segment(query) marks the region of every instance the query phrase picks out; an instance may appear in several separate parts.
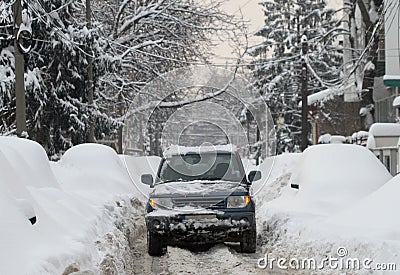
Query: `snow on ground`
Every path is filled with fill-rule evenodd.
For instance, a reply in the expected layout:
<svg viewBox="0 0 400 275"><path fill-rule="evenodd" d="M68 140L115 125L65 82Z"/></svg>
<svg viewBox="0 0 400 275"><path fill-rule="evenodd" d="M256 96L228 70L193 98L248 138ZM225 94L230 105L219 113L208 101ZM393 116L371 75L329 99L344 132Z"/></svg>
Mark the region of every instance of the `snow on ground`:
<svg viewBox="0 0 400 275"><path fill-rule="evenodd" d="M273 207L282 209L284 206L285 211L295 211L312 215L328 215L347 208L355 201L362 198L376 190L392 178L387 170L380 162L370 151L363 147L354 145L343 145L331 144L310 147L303 153L295 170L291 178L291 184L299 184L299 191L287 190L281 200L275 202Z"/></svg>
<svg viewBox="0 0 400 275"><path fill-rule="evenodd" d="M116 194L124 194L133 193L137 194L136 189L131 182L128 174L123 164L113 149L109 147L96 144L82 144L71 148L66 152L58 162L52 163L52 168L64 190L71 192L87 200L88 199L96 203L101 197L101 201L106 201L111 199Z"/></svg>
<svg viewBox="0 0 400 275"><path fill-rule="evenodd" d="M156 178L157 170L161 160L161 158L157 156L148 156L136 157L125 155L119 155L120 159L124 165L124 167L127 171L130 178L133 183L138 191L138 198L143 201L147 201L149 193L151 192L150 186L142 184L140 176L143 174L152 174L154 180Z"/></svg>
<svg viewBox="0 0 400 275"><path fill-rule="evenodd" d="M195 251L195 252L185 249L173 247L169 248L168 252L165 259L170 263L168 269L171 274L199 274L199 270L203 274L230 274L234 275L261 274L261 269L259 274L257 271L257 259L249 255L244 255L237 253L234 249L224 245L218 245L206 251Z"/></svg>
<svg viewBox="0 0 400 275"><path fill-rule="evenodd" d="M147 254L146 231L144 220L144 201L151 188L140 183L140 175L146 173L155 174L160 158L119 156L110 148L102 145L88 144L73 147L57 162L49 162L43 149L37 143L23 139L0 137L0 274L114 274L224 274L264 274L272 271L256 268L267 252L269 257L300 258L313 257L317 260L328 257L338 257L337 249L343 247L347 257L372 258L374 263L397 263L397 271L400 266L400 222L396 212L399 207L400 175L392 178L382 165L371 152L361 146L340 144L320 145L311 147L302 154L285 154L266 159L259 167L263 178L253 184L252 191L255 195L258 238L257 254L239 254L237 244L219 245L204 251L194 251L181 248L169 247L166 255L162 257L151 257ZM274 274L310 274L308 270L279 270L275 265ZM336 270L325 268L316 273L341 273ZM29 221L35 215L38 221L33 226ZM247 171L257 169L251 161ZM291 184L298 184L299 190L291 188Z"/></svg>
<svg viewBox="0 0 400 275"><path fill-rule="evenodd" d="M301 154L281 154L283 155L274 156L266 159L259 165L258 170L260 170L262 174L262 179L253 183L252 186L252 191L255 197L257 204L257 210L260 210L259 204L263 204L281 195L281 189L287 185L285 181L281 178L290 178L291 173L294 167L296 167L299 158ZM261 212L256 212L259 214Z"/></svg>
<svg viewBox="0 0 400 275"><path fill-rule="evenodd" d="M118 157L111 148L99 145L81 145L68 150L59 162L50 164L42 147L33 141L8 137L0 137L0 236L0 274L60 274L72 263L71 270L82 269L97 274L108 264L101 264L107 255L98 247L106 234L116 234L122 231L113 223L121 217L121 212L129 208L130 217L135 220L144 206L138 201L131 201L136 191ZM34 216L38 219L33 226L28 219ZM134 225L130 230L135 231Z"/></svg>
<svg viewBox="0 0 400 275"><path fill-rule="evenodd" d="M326 220L329 229L343 225L353 226L354 230L349 231L347 234L353 234L355 237L360 236L379 239L384 239L396 241L400 241L400 220L394 212L393 209L400 209L400 201L398 198L398 194L400 194L400 176L396 176L377 190L366 197L358 201L343 213L336 214ZM335 228L334 232L336 231L342 234L338 228ZM342 229L347 230L346 226ZM376 222L373 219L375 216Z"/></svg>
<svg viewBox="0 0 400 275"><path fill-rule="evenodd" d="M318 260L328 257L333 257L347 259L357 257L361 260L368 258L372 259L372 268L377 263L397 263L397 270L400 266L399 219L396 213L398 204L397 194L399 179L395 178L391 180L391 176L373 154L364 147L353 145L332 144L313 146L307 149L303 154L276 158L284 160L279 164L275 163L274 170L284 171L280 167L289 167L289 171L267 181L264 188L257 194L258 241L263 253L268 253L269 257L284 257L288 260L294 257L302 258L313 257ZM326 267L318 272L337 274L340 271ZM346 252L346 256L340 257L337 253L338 248L345 248L339 252ZM291 188L291 184L299 184L299 190ZM262 171L271 169L267 165Z"/></svg>

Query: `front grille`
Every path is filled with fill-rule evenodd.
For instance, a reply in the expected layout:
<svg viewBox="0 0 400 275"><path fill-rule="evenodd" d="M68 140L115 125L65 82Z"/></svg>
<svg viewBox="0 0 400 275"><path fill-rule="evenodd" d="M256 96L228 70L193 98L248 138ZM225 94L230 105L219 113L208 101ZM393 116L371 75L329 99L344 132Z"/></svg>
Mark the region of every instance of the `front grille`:
<svg viewBox="0 0 400 275"><path fill-rule="evenodd" d="M214 198L200 197L183 197L181 198L174 198L172 199L174 206L180 207L189 206L207 208L211 207L214 208L224 208L225 206L225 202L223 197Z"/></svg>

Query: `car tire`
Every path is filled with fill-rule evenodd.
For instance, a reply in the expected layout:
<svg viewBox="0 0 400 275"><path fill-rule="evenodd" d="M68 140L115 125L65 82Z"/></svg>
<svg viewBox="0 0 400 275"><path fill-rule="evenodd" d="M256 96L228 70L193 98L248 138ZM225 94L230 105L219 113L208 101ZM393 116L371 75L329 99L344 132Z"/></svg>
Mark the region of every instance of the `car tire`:
<svg viewBox="0 0 400 275"><path fill-rule="evenodd" d="M147 235L148 254L151 256L161 256L165 254L167 249L167 248L162 237L148 232Z"/></svg>
<svg viewBox="0 0 400 275"><path fill-rule="evenodd" d="M256 251L256 230L250 230L252 231L245 232L243 233L242 240L240 243L241 252L244 253L255 253Z"/></svg>

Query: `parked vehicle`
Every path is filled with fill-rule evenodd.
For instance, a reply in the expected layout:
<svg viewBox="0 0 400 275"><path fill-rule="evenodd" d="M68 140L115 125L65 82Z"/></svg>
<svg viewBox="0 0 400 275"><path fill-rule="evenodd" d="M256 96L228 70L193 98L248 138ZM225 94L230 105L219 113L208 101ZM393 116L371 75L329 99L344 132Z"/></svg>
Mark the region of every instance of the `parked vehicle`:
<svg viewBox="0 0 400 275"><path fill-rule="evenodd" d="M209 244L225 242L240 242L241 251L245 253L254 253L256 249L256 233L255 204L249 192L249 188L252 182L261 178L261 172L253 171L246 176L240 156L233 145L225 145L214 147L174 147L165 152L157 173L156 179L150 174L146 174L141 177L142 182L154 188L149 197L146 219L148 248L148 253L153 256L158 256L166 253L167 245L194 244Z"/></svg>

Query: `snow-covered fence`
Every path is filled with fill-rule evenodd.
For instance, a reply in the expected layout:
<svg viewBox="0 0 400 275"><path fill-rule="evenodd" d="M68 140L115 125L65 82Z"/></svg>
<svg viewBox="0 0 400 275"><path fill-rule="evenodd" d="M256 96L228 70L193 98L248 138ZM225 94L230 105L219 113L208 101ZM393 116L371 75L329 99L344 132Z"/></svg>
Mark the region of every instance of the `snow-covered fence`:
<svg viewBox="0 0 400 275"><path fill-rule="evenodd" d="M367 142L369 134L369 132L363 131L358 131L360 132L355 132L351 137L351 143L363 146L367 146Z"/></svg>

